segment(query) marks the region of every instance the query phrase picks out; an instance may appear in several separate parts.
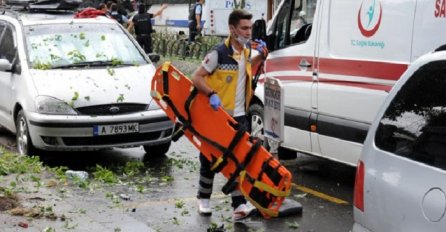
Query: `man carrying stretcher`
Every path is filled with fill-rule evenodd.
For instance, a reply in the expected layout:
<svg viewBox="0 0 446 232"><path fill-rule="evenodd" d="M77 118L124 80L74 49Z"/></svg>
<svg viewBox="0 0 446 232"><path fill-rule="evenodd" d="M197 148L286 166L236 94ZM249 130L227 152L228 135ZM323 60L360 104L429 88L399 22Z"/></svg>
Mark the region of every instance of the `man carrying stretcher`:
<svg viewBox="0 0 446 232"><path fill-rule="evenodd" d="M192 80L195 87L201 92L209 97L209 103L215 111L221 107L237 121L242 128L249 132L250 130L250 123L247 116L247 110L253 93L252 86L252 73L251 69L252 65L256 66L264 60L268 53L265 42L259 40L251 41L252 20L252 14L242 10L235 10L230 14L228 22L230 34L228 38L222 43L216 46L204 59L201 65L192 75ZM214 177L215 173L211 169L211 163L200 152L200 173L198 195L198 210L201 215L210 216L212 213L210 203L210 198L212 191ZM255 209L245 199L239 190L234 190L231 194L232 199L233 215L233 221L242 219L248 216ZM257 50L259 54L251 58L251 48Z"/></svg>

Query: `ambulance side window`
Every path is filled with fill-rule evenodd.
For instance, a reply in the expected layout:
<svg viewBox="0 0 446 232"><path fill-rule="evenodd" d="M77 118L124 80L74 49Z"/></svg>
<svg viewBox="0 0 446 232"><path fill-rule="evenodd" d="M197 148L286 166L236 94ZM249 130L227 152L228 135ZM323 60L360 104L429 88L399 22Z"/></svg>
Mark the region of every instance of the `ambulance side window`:
<svg viewBox="0 0 446 232"><path fill-rule="evenodd" d="M274 34L274 50L283 48L289 45L290 38L289 35L290 27L289 29L290 21L289 23L290 13L290 9L291 5L290 1L285 1L283 7L281 8L277 18Z"/></svg>
<svg viewBox="0 0 446 232"><path fill-rule="evenodd" d="M290 35L292 44L305 42L309 38L311 34L312 24L314 16L317 0L295 0L294 8L292 14L290 30Z"/></svg>

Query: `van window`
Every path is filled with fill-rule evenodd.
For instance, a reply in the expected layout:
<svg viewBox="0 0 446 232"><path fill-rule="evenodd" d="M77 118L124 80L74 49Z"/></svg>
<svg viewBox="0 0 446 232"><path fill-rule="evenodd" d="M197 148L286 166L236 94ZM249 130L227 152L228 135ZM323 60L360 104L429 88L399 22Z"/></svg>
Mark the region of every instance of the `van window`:
<svg viewBox="0 0 446 232"><path fill-rule="evenodd" d="M0 39L0 58L2 59L6 59L12 63L13 63L14 59L16 55L16 47L14 42L14 38L12 29L8 26L7 25L4 29Z"/></svg>
<svg viewBox="0 0 446 232"><path fill-rule="evenodd" d="M5 25L4 24L0 22L0 42L2 37L3 36Z"/></svg>
<svg viewBox="0 0 446 232"><path fill-rule="evenodd" d="M375 138L376 145L381 149L422 163L446 170L446 96L445 92L446 86L446 61L437 61L426 65L415 72L411 78L402 87L389 106L380 122Z"/></svg>

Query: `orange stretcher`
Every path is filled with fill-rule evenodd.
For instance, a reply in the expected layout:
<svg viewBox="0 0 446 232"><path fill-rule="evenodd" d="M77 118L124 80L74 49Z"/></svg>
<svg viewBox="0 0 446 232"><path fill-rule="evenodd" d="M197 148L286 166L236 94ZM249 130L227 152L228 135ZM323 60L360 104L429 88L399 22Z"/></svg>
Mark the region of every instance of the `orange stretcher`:
<svg viewBox="0 0 446 232"><path fill-rule="evenodd" d="M169 118L176 123L176 130L173 136L174 141L184 134L200 151L211 163L213 171L222 173L228 180L222 190L226 195L238 187L244 196L267 218L278 216L280 207L285 198L290 192L292 177L291 173L283 166L260 144L260 140L250 138L249 134L237 124L235 120L221 108L217 111L213 110L208 102L208 97L198 91L192 84L191 80L170 64L169 61L158 68L152 81L151 94L154 99L166 113Z"/></svg>

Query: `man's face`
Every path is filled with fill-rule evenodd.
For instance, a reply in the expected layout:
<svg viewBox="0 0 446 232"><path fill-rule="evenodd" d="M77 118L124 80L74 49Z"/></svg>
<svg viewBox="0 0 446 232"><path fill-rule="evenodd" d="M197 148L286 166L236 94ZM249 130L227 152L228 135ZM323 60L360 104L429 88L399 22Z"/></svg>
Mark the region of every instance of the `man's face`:
<svg viewBox="0 0 446 232"><path fill-rule="evenodd" d="M252 26L252 22L251 20L243 19L241 20L240 20L238 25L232 28L233 33L238 37L239 36L246 38L251 38Z"/></svg>

